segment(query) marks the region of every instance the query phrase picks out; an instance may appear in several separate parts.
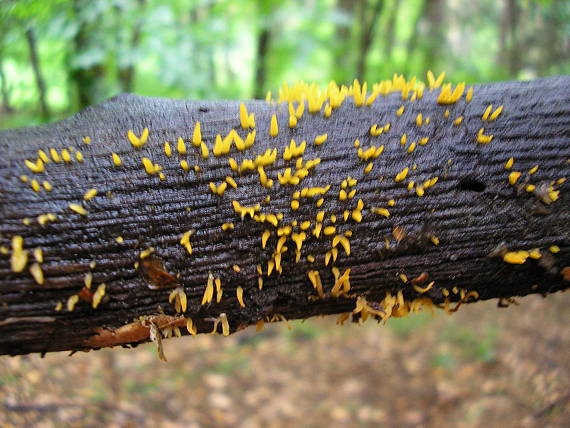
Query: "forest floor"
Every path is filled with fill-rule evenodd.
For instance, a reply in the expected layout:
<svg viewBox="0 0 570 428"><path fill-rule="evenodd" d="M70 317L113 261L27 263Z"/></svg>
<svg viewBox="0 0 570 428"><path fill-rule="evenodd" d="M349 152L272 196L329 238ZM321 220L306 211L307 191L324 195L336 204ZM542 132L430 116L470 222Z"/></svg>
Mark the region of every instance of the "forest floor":
<svg viewBox="0 0 570 428"><path fill-rule="evenodd" d="M76 354L70 357L65 353L0 358L0 427L7 427L256 427L538 427L569 427L570 414L570 293L560 293L546 298L535 296L519 299L520 305L498 310L495 301L464 306L454 316L421 314L406 318L390 320L385 327L370 321L362 326L347 323L342 328L335 325L335 317L294 322L290 332L284 323L269 325L259 334L252 328L226 338L207 335L166 340L164 346L169 363L158 361L154 344L142 345L133 350L119 349Z"/></svg>

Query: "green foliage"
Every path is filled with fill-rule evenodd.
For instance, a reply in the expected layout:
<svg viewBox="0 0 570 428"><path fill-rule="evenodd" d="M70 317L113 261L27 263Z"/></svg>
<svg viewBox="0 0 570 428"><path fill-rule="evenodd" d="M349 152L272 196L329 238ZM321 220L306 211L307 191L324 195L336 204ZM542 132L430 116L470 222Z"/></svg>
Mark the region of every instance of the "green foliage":
<svg viewBox="0 0 570 428"><path fill-rule="evenodd" d="M0 3L0 68L4 75L6 92L0 99L0 128L40 123L38 111L38 90L30 64L29 46L24 33L31 28L37 37L41 71L47 86L46 99L56 118L74 113L82 103L96 103L132 87L133 92L143 95L189 98L232 99L251 97L256 86L257 40L262 29L270 31L268 48L264 55L265 70L264 89L275 89L284 81L311 80L325 85L331 78L349 84L355 75L357 58L364 54L367 80L376 81L396 73L423 76L428 68L447 72L448 79L470 83L570 73L570 3L562 0L515 1L518 19L513 29L505 25L507 3L490 0L468 1L386 0L376 20L375 32L368 51L361 52L362 17L370 17L375 2L363 0L259 0L252 2L229 0L95 0L7 0ZM3 110L5 100L16 113L7 115ZM441 14L433 13L433 4L439 5Z"/></svg>

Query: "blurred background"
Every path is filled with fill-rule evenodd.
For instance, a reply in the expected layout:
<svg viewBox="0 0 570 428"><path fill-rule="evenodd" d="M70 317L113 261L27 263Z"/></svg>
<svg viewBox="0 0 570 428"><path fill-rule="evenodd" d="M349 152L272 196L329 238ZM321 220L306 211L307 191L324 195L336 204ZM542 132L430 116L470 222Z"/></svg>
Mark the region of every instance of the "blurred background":
<svg viewBox="0 0 570 428"><path fill-rule="evenodd" d="M538 295L519 299L520 305L498 310L495 301L466 305L455 316L421 314L390 320L385 327L374 324L336 326L334 317L292 322L290 331L285 324L269 325L259 334L251 328L227 338L216 336L186 337L164 341L168 365L158 361L154 344L142 345L133 350L119 349L84 353L0 358L0 427L194 427L570 427L570 295L562 293L544 299ZM426 70L445 71L451 81L481 82L531 78L570 73L570 1L558 0L285 0L211 0L49 0L0 0L0 129L53 121L125 91L152 96L219 99L260 98L286 81L311 80L325 85L330 79L349 84L354 77L375 82L396 73L423 77Z"/></svg>
<svg viewBox="0 0 570 428"><path fill-rule="evenodd" d="M309 80L324 84L333 79L340 83L351 83L354 78L377 81L397 73L424 78L426 70L446 71L451 80L471 83L537 77L570 73L570 0L282 0L1 0L0 5L0 128L30 125L63 117L122 92L133 92L143 95L201 99L264 98L268 90L274 90L285 81Z"/></svg>

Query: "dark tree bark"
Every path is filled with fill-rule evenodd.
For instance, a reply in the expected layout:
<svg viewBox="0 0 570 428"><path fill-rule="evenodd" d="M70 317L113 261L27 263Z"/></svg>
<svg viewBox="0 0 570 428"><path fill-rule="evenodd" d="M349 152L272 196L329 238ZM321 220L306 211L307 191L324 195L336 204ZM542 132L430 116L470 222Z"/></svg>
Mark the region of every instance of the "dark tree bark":
<svg viewBox="0 0 570 428"><path fill-rule="evenodd" d="M376 26L384 5L384 0L375 0L373 4L370 6L368 0L361 1L360 14L360 19L361 29L356 68L356 76L360 81L364 81L366 77L366 60L372 43L374 38Z"/></svg>
<svg viewBox="0 0 570 428"><path fill-rule="evenodd" d="M262 320L301 318L354 311L356 299L364 297L378 312L386 308L376 303L400 292L407 303L423 297L437 305L551 292L568 288L570 259L570 194L568 184L556 181L570 173L570 76L532 81L476 85L472 102L461 100L446 107L435 102L439 91L425 92L421 100L403 102L399 92L378 98L371 106L356 107L350 98L328 118L306 112L295 128L287 128L288 108L259 101L246 102L248 111L255 114L258 135L252 148L230 154L239 161L278 147L277 161L264 170L276 183L269 189L261 187L257 172L235 173L228 167L228 156L203 158L191 142L196 121L201 123L202 138L211 150L216 134L225 135L234 128L241 136L238 102L201 102L122 95L56 124L0 132L0 240L0 346L0 355L86 349L139 343L166 326L184 326L189 316L200 333L211 332L215 321L226 313L231 333ZM260 213L284 213L279 228L297 221L296 234L302 221L312 221L297 264L292 237L285 241L288 250L282 254L283 274L266 274L278 242L276 227L236 214L231 201L250 207L260 203ZM298 186L279 184L277 175L296 162L283 160L283 149L291 139L307 141L304 160L320 157L321 161ZM83 151L84 162L47 163L44 172L30 173L23 160L36 158L38 150L71 148ZM302 198L298 211L289 208L294 190L331 184L319 209L311 199ZM11 269L11 240L20 235L30 255L25 269L18 273ZM367 164L356 156L355 138L365 147L386 145L369 175L362 171ZM324 265L334 234L350 233L350 256L340 247L337 261ZM519 264L506 263L501 257L504 251L528 250L539 247L542 257ZM221 279L223 295L218 303L201 304L209 274ZM343 273L350 267L350 291L333 297L333 264ZM29 272L34 248L43 248L44 285L38 285ZM168 299L176 282L188 297L188 310L178 317ZM83 287L88 272L93 274L92 292L105 282L107 291L96 310L92 308L90 292ZM188 154L164 155L164 140L174 142L181 136L187 142ZM419 183L437 176L440 180L421 197L407 188L409 179ZM349 176L357 179L356 197L340 201L341 182ZM325 211L324 227L335 226L333 235L311 235L318 210ZM232 175L239 185L220 196L209 191L210 181L217 185ZM130 128L139 136L147 126L151 133L144 147L135 149L126 137ZM164 179L146 173L140 162L144 156L163 167ZM506 106L496 121L482 122L481 115L489 104ZM141 252L153 246L152 270L136 268ZM308 271L319 271L324 290L320 297L309 281ZM31 178L52 183L54 190L35 192L29 187ZM268 137L270 117L276 113L281 128L277 138ZM354 210L360 197L364 204L361 221L353 214L344 222L342 212ZM374 124L392 123L389 131L373 138L368 130ZM193 228L191 255L180 243L182 235ZM495 136L488 145L476 142L479 128ZM88 214L80 216L68 208L70 203L83 204ZM45 213L54 213L58 218L41 225L36 218ZM429 136L429 142L408 152L409 143ZM184 172L179 166L180 158L201 169ZM71 311L65 306L70 296L82 296ZM393 177L410 166L407 179L397 183ZM513 186L507 181L511 171L523 173ZM389 218L374 213L373 207L390 208ZM272 231L265 250L260 244L264 230ZM314 136L329 133L323 145L313 145ZM436 281L425 293L412 285ZM419 127L415 123L420 112L431 121ZM94 199L82 201L89 188L98 189ZM123 165L114 167L111 152L120 154ZM263 289L258 288L257 264L262 266ZM510 156L516 160L510 172L503 167ZM245 308L235 297L242 286ZM399 144L403 133L407 133L408 147ZM394 113L404 102L406 109L400 117ZM461 114L464 119L458 127L451 123ZM222 231L224 223L233 223L235 228ZM81 142L84 136L92 137L89 146ZM24 173L30 177L26 184L20 178ZM528 192L526 184L537 186Z"/></svg>
<svg viewBox="0 0 570 428"><path fill-rule="evenodd" d="M46 98L46 84L42 73L37 50L37 41L33 29L30 28L26 30L26 39L28 44L30 59L38 91L40 107L42 116L45 119L49 119L50 113Z"/></svg>

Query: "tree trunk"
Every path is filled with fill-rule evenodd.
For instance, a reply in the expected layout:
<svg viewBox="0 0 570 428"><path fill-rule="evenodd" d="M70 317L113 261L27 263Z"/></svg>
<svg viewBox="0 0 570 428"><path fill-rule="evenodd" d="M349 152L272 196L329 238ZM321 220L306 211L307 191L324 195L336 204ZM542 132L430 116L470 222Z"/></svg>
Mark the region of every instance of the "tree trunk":
<svg viewBox="0 0 570 428"><path fill-rule="evenodd" d="M500 41L501 63L505 65L510 76L516 78L521 68L519 44L518 41L518 26L520 10L516 0L507 0L504 5L500 37Z"/></svg>
<svg viewBox="0 0 570 428"><path fill-rule="evenodd" d="M121 85L122 92L133 93L135 74L135 66L131 61L126 67L119 68L118 75L118 79ZM128 45L131 51L138 49L142 34L142 20L139 19L134 25ZM145 5L145 0L138 0L138 7L141 13Z"/></svg>
<svg viewBox="0 0 570 428"><path fill-rule="evenodd" d="M30 28L26 30L26 37L28 44L30 56L30 60L32 67L38 91L41 112L43 119L49 119L50 113L46 98L46 88L45 81L42 74L37 49L37 41L33 29Z"/></svg>
<svg viewBox="0 0 570 428"><path fill-rule="evenodd" d="M366 60L374 37L376 25L384 4L384 0L376 0L370 10L368 0L364 0L361 5L360 14L360 22L362 26L360 37L359 47L357 60L356 73L357 78L363 82L366 78Z"/></svg>
<svg viewBox="0 0 570 428"><path fill-rule="evenodd" d="M404 65L406 73L409 73L411 66L412 62L411 60L414 54L418 47L421 34L421 24L425 14L429 0L422 0L418 13L414 22L412 33L408 39L406 44L407 60Z"/></svg>
<svg viewBox="0 0 570 428"><path fill-rule="evenodd" d="M253 83L254 93L254 99L263 99L265 96L265 90L267 70L267 57L271 35L270 29L265 25L261 30L258 37L257 42L256 64L255 73L255 79Z"/></svg>
<svg viewBox="0 0 570 428"><path fill-rule="evenodd" d="M397 25L396 25L399 9L401 2L397 0L393 2L388 19L385 33L384 48L385 62L390 62L392 55L396 38Z"/></svg>
<svg viewBox="0 0 570 428"><path fill-rule="evenodd" d="M83 67L75 66L71 67L70 74L71 81L75 82L75 88L77 95L77 99L80 109L101 101L106 95L106 90L104 80L106 72L104 64L98 63ZM88 22L82 19L73 40L75 54L81 53L90 49L93 42L91 38L93 34L97 34L97 20L93 19ZM79 16L83 5L83 0L74 0L72 5L77 16Z"/></svg>
<svg viewBox="0 0 570 428"><path fill-rule="evenodd" d="M2 58L2 54L0 51L0 93L2 106L1 109L3 112L8 113L12 112L13 110L10 104L10 92L9 90L5 72L4 71Z"/></svg>
<svg viewBox="0 0 570 428"><path fill-rule="evenodd" d="M440 66L441 55L446 49L446 30L444 22L445 4L445 0L426 0L426 11L427 31L423 39L425 48L424 52L425 60L423 63L429 69L438 70Z"/></svg>
<svg viewBox="0 0 570 428"><path fill-rule="evenodd" d="M403 102L400 92L378 97L370 106L356 107L350 97L329 118L306 111L294 129L286 126L289 115L286 105L275 105L262 101L246 101L247 110L255 114L258 135L252 148L229 154L240 163L277 146L278 159L264 170L274 183L271 188L261 187L258 173L231 171L227 156L213 156L211 150L216 134L227 135L233 128L246 137L240 126L238 102L201 102L122 95L60 122L45 126L0 132L0 248L0 350L0 354L19 354L130 345L149 340L149 330L156 338L169 327L186 325L185 318L191 318L199 333L211 332L226 313L231 333L261 321L351 312L366 299L365 313L381 316L389 313L389 296L400 296L392 315L402 315L419 303L441 305L538 293L545 295L569 287L570 245L570 191L559 179L568 176L570 155L570 76L532 81L475 85L473 101L441 106L436 101L439 91L425 92L421 100ZM291 139L308 142L303 158L321 160L298 185L281 185L277 176L297 162L283 160L283 150ZM71 149L82 151L84 162L47 162L45 172L31 173L23 160L35 160L39 149ZM353 143L358 138L363 147L386 145L368 175ZM238 214L232 200L263 214L284 214L277 227ZM204 160L191 142L196 122L200 122L203 141L210 147L210 157ZM305 221L310 221L297 263L294 239L285 228L289 224L298 235ZM182 137L189 153L164 155L163 143ZM209 276L219 279L223 296L216 292L211 303L202 304ZM142 148L134 148L126 137L130 128L139 136L147 126L151 134ZM188 300L188 311L178 316L168 298L174 289L180 306L183 291ZM496 121L482 121L481 116L489 104L506 106ZM164 179L146 173L141 163L144 156L162 167ZM341 276L349 269L350 288L334 289L333 265ZM238 182L219 196L210 191L210 183L219 186L228 175ZM337 244L338 258L325 263L335 239L348 238L351 252ZM303 197L303 187L332 185L324 196ZM435 177L439 180L423 194L407 189L410 181L420 184ZM38 286L28 269L38 262L46 280ZM50 182L54 190L31 190L31 179ZM278 115L279 136L268 137L271 115ZM381 136L370 136L371 124L392 124ZM488 145L476 142L479 128L495 136ZM324 291L315 290L308 275L318 270ZM23 237L23 249L29 252L26 267L22 269L23 252L17 248L17 235ZM543 255L539 259L512 252L536 248ZM267 271L281 253L282 274ZM293 192L301 190L300 208L291 210ZM186 172L179 165L181 158L200 167ZM81 204L87 212L84 216L69 209L69 203ZM315 136L328 133L328 140L321 145L312 144ZM410 151L410 143L425 137L430 141ZM33 250L42 248L44 261L34 262ZM512 186L507 179L512 171L523 172ZM180 242L187 235L194 251L190 254ZM40 214L55 213L56 220L40 222ZM93 292L101 298L103 282L106 292L95 310ZM430 124L415 125L420 111ZM94 199L83 200L90 188L98 190ZM120 155L123 165L114 166L111 153ZM395 181L405 167L410 168L404 181ZM316 237L312 232L322 220L323 232ZM84 286L87 273L93 276L90 290ZM260 244L265 230L269 233L266 249ZM509 172L504 165L512 156L515 164ZM394 113L403 103L406 109L400 117ZM460 114L464 119L458 127L452 123ZM408 142L404 148L399 142L405 132ZM242 288L245 308L237 301ZM350 175L358 183L342 183ZM317 209L315 202L322 197L325 203ZM81 143L86 135L92 143Z"/></svg>
<svg viewBox="0 0 570 428"><path fill-rule="evenodd" d="M352 53L355 49L351 49L352 41L352 30L354 27L354 9L358 2L357 0L338 0L337 8L351 23L341 22L336 25L333 51L333 60L336 65L333 69L332 78L336 81L342 83L348 83L349 77L353 76L354 66L354 59Z"/></svg>

